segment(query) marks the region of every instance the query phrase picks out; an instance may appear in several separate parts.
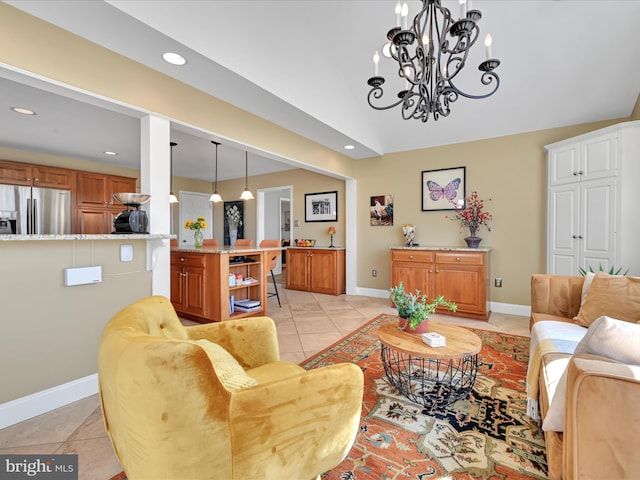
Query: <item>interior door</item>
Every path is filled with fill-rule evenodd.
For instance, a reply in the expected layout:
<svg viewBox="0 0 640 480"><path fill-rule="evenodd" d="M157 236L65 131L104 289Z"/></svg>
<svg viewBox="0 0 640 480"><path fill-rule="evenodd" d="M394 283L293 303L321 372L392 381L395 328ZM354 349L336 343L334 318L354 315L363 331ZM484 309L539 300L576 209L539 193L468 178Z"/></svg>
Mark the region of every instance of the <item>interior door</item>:
<svg viewBox="0 0 640 480"><path fill-rule="evenodd" d="M179 245L187 246L193 246L195 243L193 230L184 230L184 225L187 220L194 220L199 216L205 217L208 227L203 230L203 238L214 238L213 223L213 212L212 203L209 201L210 195L200 193L179 191L179 216L178 237Z"/></svg>

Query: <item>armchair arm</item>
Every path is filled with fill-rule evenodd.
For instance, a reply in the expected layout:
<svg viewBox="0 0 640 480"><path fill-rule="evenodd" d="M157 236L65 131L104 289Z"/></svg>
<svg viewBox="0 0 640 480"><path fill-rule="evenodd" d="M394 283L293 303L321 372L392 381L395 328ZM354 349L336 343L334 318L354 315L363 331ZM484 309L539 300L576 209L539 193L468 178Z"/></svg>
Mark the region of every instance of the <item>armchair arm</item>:
<svg viewBox="0 0 640 480"><path fill-rule="evenodd" d="M246 318L186 327L189 338L193 340L204 339L214 342L226 349L241 365L245 369L253 368L279 360L279 349L275 324L270 317L248 317Z"/></svg>
<svg viewBox="0 0 640 480"><path fill-rule="evenodd" d="M292 479L312 478L334 467L344 459L353 443L359 427L363 393L363 373L357 365L348 362L302 372L298 375L237 392L232 397L230 409L230 420L234 449L233 456L236 469L251 468L245 471L234 470L240 478L271 478Z"/></svg>
<svg viewBox="0 0 640 480"><path fill-rule="evenodd" d="M584 281L584 277L574 276L539 274L534 274L531 280L531 310L532 316L536 313L541 313L559 317L572 318L577 315L581 304L582 288Z"/></svg>
<svg viewBox="0 0 640 480"><path fill-rule="evenodd" d="M620 363L593 355L576 354L570 362L567 371L567 391L564 429L563 478L634 478L640 470L640 452L637 447L640 442L640 410L636 404L640 394L640 367Z"/></svg>

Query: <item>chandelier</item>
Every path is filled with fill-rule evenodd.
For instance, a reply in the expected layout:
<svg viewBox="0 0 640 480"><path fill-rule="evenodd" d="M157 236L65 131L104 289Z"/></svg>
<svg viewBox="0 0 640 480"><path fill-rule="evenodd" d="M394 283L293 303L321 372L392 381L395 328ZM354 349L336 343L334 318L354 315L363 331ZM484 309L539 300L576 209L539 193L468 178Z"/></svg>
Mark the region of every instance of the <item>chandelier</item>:
<svg viewBox="0 0 640 480"><path fill-rule="evenodd" d="M479 34L478 23L482 16L479 10L471 9L471 0L460 0L460 20L454 21L449 9L441 5L441 0L421 0L422 6L420 12L414 17L412 25L408 28L408 8L406 1L401 7L398 1L395 10L396 26L387 33L388 42L383 49L383 55L394 59L398 64L398 74L404 81L404 88L397 93L398 100L388 105L380 105L384 93L382 86L386 79L378 74L378 64L380 57L377 50L374 55L374 75L366 82L372 87L368 95L368 104L376 110L385 110L401 105L403 119L418 119L425 123L432 114L435 121L441 116L446 117L451 113L450 104L456 101L461 96L472 99L486 98L496 92L500 83L499 77L494 71L500 64L499 60L491 58L491 36L487 35L485 40L486 58L477 68L482 72L480 79L481 83L489 88L488 94L474 95L464 92L455 85L456 78L465 65L471 47L475 44Z"/></svg>

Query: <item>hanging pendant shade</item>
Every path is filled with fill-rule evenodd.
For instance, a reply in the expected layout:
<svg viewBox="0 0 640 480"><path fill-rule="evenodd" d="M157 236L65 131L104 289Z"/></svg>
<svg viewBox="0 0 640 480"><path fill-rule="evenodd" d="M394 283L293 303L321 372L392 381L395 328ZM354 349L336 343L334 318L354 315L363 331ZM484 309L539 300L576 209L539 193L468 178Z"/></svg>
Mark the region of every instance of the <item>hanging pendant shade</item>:
<svg viewBox="0 0 640 480"><path fill-rule="evenodd" d="M171 204L178 203L178 200L172 189L172 184L173 172L172 168L173 160L173 147L177 145L178 144L174 142L170 142L170 186L169 203Z"/></svg>
<svg viewBox="0 0 640 480"><path fill-rule="evenodd" d="M222 197L218 194L217 189L217 182L218 160L218 145L221 143L213 141L211 141L215 146L215 182L213 192L209 199L210 201L215 203L220 202L222 201Z"/></svg>
<svg viewBox="0 0 640 480"><path fill-rule="evenodd" d="M255 198L254 197L252 193L248 188L248 152L245 152L245 187L244 191L240 194L240 199L245 200L252 200Z"/></svg>

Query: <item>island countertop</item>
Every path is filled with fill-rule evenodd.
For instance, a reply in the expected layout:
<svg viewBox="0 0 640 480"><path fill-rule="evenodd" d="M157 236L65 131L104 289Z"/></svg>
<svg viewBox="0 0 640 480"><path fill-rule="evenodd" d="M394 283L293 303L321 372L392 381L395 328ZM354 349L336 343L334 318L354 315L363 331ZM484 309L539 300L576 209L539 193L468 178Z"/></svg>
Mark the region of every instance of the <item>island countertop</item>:
<svg viewBox="0 0 640 480"><path fill-rule="evenodd" d="M264 248L256 247L234 248L229 246L219 247L204 247L197 248L194 246L186 246L184 247L174 247L170 250L173 252L184 252L208 254L249 254L267 251L282 251L283 247L262 247Z"/></svg>

